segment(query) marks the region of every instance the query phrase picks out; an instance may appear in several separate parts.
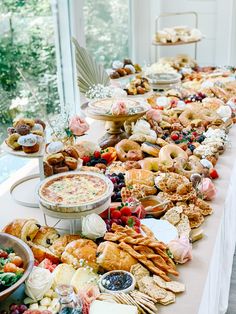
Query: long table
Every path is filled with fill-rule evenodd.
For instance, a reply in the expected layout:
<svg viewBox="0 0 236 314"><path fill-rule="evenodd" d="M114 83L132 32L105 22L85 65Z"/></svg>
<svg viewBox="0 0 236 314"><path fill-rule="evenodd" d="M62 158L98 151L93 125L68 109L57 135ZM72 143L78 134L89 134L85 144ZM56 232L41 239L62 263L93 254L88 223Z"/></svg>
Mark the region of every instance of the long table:
<svg viewBox="0 0 236 314"><path fill-rule="evenodd" d="M184 265L178 266L180 274L178 279L186 284L186 292L177 296L176 303L166 306L159 306L159 314L224 314L227 309L233 258L236 240L236 145L234 141L236 137L236 127L232 127L230 131L229 142L228 147L217 163L217 168L220 178L215 181L217 192L217 197L210 203L214 209L214 213L210 216L206 218L202 226L204 230L204 235L203 239L193 244L193 260ZM33 173L37 170L32 166L21 171L16 178L10 179L0 186L0 228L15 218L37 218L43 224L43 215L39 208L32 209L15 204L9 193L10 186L14 180L18 180L20 175L24 176ZM103 134L104 126L101 122L93 122L89 135L81 139L89 139L96 141ZM1 302L0 306L0 310L4 309L9 303L13 302L15 297L19 298L23 289L21 289L5 302ZM21 191L28 194L28 191ZM53 223L53 219L48 221Z"/></svg>

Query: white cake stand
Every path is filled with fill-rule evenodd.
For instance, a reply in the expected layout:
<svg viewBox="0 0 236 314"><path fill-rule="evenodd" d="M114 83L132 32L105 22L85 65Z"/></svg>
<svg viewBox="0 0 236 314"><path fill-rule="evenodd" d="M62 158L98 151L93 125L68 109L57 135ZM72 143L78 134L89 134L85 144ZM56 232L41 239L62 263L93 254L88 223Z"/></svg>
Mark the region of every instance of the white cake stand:
<svg viewBox="0 0 236 314"><path fill-rule="evenodd" d="M5 153L13 155L17 157L28 158L38 158L39 173L37 174L26 176L17 181L12 185L10 189L10 193L16 203L24 206L28 207L39 208L39 203L36 196L36 188L40 181L44 179L43 157L44 155L45 145L41 144L40 150L37 153L27 154L22 151L14 151L4 142L1 147Z"/></svg>

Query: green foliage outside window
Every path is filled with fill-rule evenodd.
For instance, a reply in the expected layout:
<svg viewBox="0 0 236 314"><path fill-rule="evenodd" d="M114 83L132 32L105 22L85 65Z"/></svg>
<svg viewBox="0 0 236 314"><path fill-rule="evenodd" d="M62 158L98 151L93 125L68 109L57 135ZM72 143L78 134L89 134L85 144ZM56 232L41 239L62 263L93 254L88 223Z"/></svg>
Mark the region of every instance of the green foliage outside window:
<svg viewBox="0 0 236 314"><path fill-rule="evenodd" d="M129 0L109 0L111 1L103 0L84 0L84 21L85 27L86 47L95 58L107 68L110 68L113 60L122 60L125 58L129 57L128 41L129 23Z"/></svg>
<svg viewBox="0 0 236 314"><path fill-rule="evenodd" d="M59 108L59 99L57 87L56 62L53 22L51 12L50 0L1 0L0 3L0 99L0 133L5 132L7 125L11 123L13 119L19 116L36 117L43 117L58 112Z"/></svg>

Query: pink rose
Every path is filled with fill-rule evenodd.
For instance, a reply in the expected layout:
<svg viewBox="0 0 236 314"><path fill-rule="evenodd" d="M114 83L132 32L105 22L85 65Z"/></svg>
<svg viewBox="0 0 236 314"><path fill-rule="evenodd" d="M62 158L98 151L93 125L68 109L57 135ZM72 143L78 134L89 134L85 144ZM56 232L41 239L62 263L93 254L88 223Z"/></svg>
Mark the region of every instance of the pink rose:
<svg viewBox="0 0 236 314"><path fill-rule="evenodd" d="M153 120L157 122L161 122L162 120L162 110L152 109L151 109L146 112L146 116L147 120Z"/></svg>
<svg viewBox="0 0 236 314"><path fill-rule="evenodd" d="M127 109L126 105L124 101L119 101L115 103L114 103L111 108L111 111L112 115L117 115L115 116L122 115L126 115L127 113Z"/></svg>
<svg viewBox="0 0 236 314"><path fill-rule="evenodd" d="M210 178L203 178L201 182L198 187L199 190L203 197L203 199L208 200L212 200L216 195L216 189L213 183Z"/></svg>
<svg viewBox="0 0 236 314"><path fill-rule="evenodd" d="M73 116L75 117L72 117L69 123L69 128L73 135L78 136L84 135L84 134L89 128L89 126L87 122L82 118L78 116Z"/></svg>
<svg viewBox="0 0 236 314"><path fill-rule="evenodd" d="M174 261L177 263L183 264L192 259L192 246L189 241L189 239L185 236L181 236L179 239L173 240L168 244L169 249L173 255L174 257Z"/></svg>

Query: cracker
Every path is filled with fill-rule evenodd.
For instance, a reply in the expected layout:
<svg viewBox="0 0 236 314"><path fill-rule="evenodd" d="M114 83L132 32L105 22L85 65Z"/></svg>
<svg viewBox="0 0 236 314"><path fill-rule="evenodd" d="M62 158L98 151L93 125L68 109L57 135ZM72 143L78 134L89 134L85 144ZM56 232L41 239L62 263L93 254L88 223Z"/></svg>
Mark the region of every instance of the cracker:
<svg viewBox="0 0 236 314"><path fill-rule="evenodd" d="M176 227L178 231L179 236L184 235L188 237L189 237L190 232L191 230L188 217L186 215L182 214L181 216L181 220L179 222L176 226Z"/></svg>
<svg viewBox="0 0 236 314"><path fill-rule="evenodd" d="M182 211L183 213L183 209L180 207L174 207L172 208L166 212L164 216L160 219L166 220L172 224L173 225L175 225L180 222L181 216Z"/></svg>
<svg viewBox="0 0 236 314"><path fill-rule="evenodd" d="M175 295L174 293L170 291L166 291L166 295L165 298L162 299L157 301L159 303L163 305L168 305L175 302L176 298L175 299Z"/></svg>
<svg viewBox="0 0 236 314"><path fill-rule="evenodd" d="M156 285L152 277L146 277L148 276L144 277L138 282L139 290L144 293L145 293L157 301L165 298L167 294L166 290L163 289Z"/></svg>

